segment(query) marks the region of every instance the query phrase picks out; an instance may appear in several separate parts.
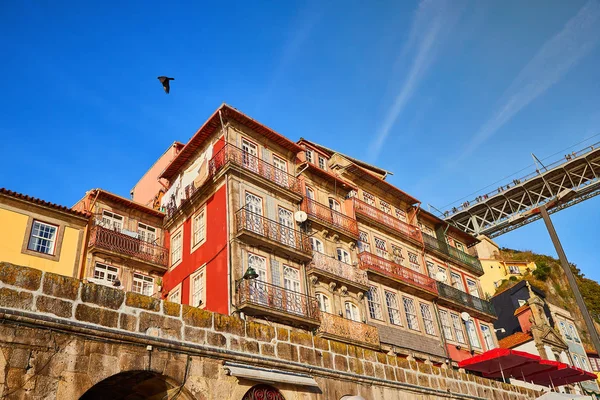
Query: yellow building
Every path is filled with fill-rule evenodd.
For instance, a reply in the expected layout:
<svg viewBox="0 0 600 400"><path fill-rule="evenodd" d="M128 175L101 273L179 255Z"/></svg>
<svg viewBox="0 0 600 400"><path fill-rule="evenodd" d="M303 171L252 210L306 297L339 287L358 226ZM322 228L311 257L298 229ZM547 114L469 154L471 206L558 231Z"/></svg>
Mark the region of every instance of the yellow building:
<svg viewBox="0 0 600 400"><path fill-rule="evenodd" d="M80 271L89 217L87 213L72 210L68 207L62 206L5 189L0 187L0 262L8 262L13 264L26 266L71 277L77 277Z"/></svg>
<svg viewBox="0 0 600 400"><path fill-rule="evenodd" d="M484 271L484 275L480 277L480 281L481 287L485 295L490 297L494 295L498 286L504 281L513 277L520 277L536 269L536 263L529 261L517 261L503 260L500 255L499 248L497 244L489 238L485 236L480 236L480 241L475 247L478 256Z"/></svg>

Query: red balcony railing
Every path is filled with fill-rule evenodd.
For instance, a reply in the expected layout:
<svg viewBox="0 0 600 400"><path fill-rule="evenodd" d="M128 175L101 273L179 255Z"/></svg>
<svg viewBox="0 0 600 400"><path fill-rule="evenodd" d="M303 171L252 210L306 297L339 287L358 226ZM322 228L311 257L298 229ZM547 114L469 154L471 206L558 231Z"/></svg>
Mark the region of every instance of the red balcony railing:
<svg viewBox="0 0 600 400"><path fill-rule="evenodd" d="M320 319L320 314L317 299L295 291L289 290L283 287L277 286L258 280L242 280L238 282L237 293L238 306L241 307L247 304L269 308L281 312L301 317L310 320L318 322Z"/></svg>
<svg viewBox="0 0 600 400"><path fill-rule="evenodd" d="M392 278L401 280L413 286L416 286L433 293L437 293L436 281L425 275L402 266L388 260L367 252L362 252L358 255L361 268L366 269L370 269L384 274Z"/></svg>
<svg viewBox="0 0 600 400"><path fill-rule="evenodd" d="M248 231L269 239L308 255L312 253L310 242L308 236L301 232L291 227L263 217L244 208L236 211L236 221L237 233L244 231Z"/></svg>
<svg viewBox="0 0 600 400"><path fill-rule="evenodd" d="M323 271L363 286L368 286L368 280L366 272L352 265L347 264L325 254L314 252L313 255L313 259L310 264L310 267Z"/></svg>
<svg viewBox="0 0 600 400"><path fill-rule="evenodd" d="M405 236L418 242L423 243L421 231L418 228L400 220L391 215L384 212L364 202L354 198L354 206L355 212L385 225Z"/></svg>
<svg viewBox="0 0 600 400"><path fill-rule="evenodd" d="M120 254L127 256L134 257L150 263L166 267L168 263L168 249L164 247L138 239L120 232L96 225L91 228L89 246L94 246Z"/></svg>
<svg viewBox="0 0 600 400"><path fill-rule="evenodd" d="M358 236L358 229L356 220L330 208L312 199L305 197L301 205L301 209L311 216L328 223L353 236Z"/></svg>
<svg viewBox="0 0 600 400"><path fill-rule="evenodd" d="M236 165L252 172L284 188L301 195L302 191L298 179L294 176L262 160L256 156L252 155L245 151L230 144L226 144L224 148L217 152L209 162L209 174L214 175L228 163L232 163Z"/></svg>
<svg viewBox="0 0 600 400"><path fill-rule="evenodd" d="M380 343L378 331L377 327L369 325L329 313L321 312L321 323L318 332L326 336L331 336L345 341L365 343L371 346L379 346Z"/></svg>

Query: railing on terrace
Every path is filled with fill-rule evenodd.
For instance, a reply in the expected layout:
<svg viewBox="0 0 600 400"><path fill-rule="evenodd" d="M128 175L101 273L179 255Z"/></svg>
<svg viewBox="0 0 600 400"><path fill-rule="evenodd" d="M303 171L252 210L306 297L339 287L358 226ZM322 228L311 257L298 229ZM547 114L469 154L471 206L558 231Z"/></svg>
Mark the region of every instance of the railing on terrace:
<svg viewBox="0 0 600 400"><path fill-rule="evenodd" d="M321 312L321 324L317 332L326 335L330 335L338 338L345 339L355 342L360 342L368 344L372 346L379 346L379 336L377 327L349 319L333 314Z"/></svg>
<svg viewBox="0 0 600 400"><path fill-rule="evenodd" d="M488 301L472 295L444 283L437 281L438 292L440 297L461 304L489 315L495 316L496 314L492 303Z"/></svg>
<svg viewBox="0 0 600 400"><path fill-rule="evenodd" d="M430 248L441 252L449 256L455 260L461 262L470 266L470 267L483 274L483 269L479 259L468 254L451 246L443 241L436 238L427 234L423 233L422 235L425 246Z"/></svg>
<svg viewBox="0 0 600 400"><path fill-rule="evenodd" d="M323 271L360 285L368 286L368 280L366 272L352 265L347 264L325 254L314 252L312 262L310 263L310 267Z"/></svg>
<svg viewBox="0 0 600 400"><path fill-rule="evenodd" d="M301 232L291 227L266 218L250 211L245 208L241 208L235 213L237 233L248 231L259 235L279 243L297 250L308 255L313 254L308 236Z"/></svg>
<svg viewBox="0 0 600 400"><path fill-rule="evenodd" d="M215 154L209 163L209 174L214 175L229 162L230 162L261 176L274 183L284 188L301 195L302 193L301 187L297 178L280 169L241 149L230 144L226 144L223 148Z"/></svg>
<svg viewBox="0 0 600 400"><path fill-rule="evenodd" d="M96 225L91 228L90 235L89 246L94 246L105 249L110 251L128 256L135 257L144 261L166 267L168 263L168 249L164 247L151 243L145 241L111 229Z"/></svg>
<svg viewBox="0 0 600 400"><path fill-rule="evenodd" d="M312 199L305 197L301 205L301 209L309 215L313 216L318 219L337 227L346 232L354 236L358 236L358 229L356 220L330 208Z"/></svg>
<svg viewBox="0 0 600 400"><path fill-rule="evenodd" d="M320 314L317 299L288 289L255 279L256 280L240 280L237 286L237 297L238 305L250 304L273 309L277 311L298 316L318 322L320 319Z"/></svg>
<svg viewBox="0 0 600 400"><path fill-rule="evenodd" d="M354 208L356 213L366 216L383 224L399 232L403 235L409 238L417 241L421 243L423 242L421 232L418 228L400 220L391 215L380 210L375 207L355 198L354 201Z"/></svg>
<svg viewBox="0 0 600 400"><path fill-rule="evenodd" d="M437 293L436 281L428 276L415 271L368 252L363 251L358 255L361 268L366 269L371 269L382 273L392 278L399 279L411 285L416 286L433 293Z"/></svg>

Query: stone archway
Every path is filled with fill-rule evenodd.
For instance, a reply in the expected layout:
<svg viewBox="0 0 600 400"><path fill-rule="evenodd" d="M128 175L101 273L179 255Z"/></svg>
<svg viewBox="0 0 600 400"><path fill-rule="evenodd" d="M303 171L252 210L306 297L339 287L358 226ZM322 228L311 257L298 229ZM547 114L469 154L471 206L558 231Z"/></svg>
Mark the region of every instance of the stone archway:
<svg viewBox="0 0 600 400"><path fill-rule="evenodd" d="M242 400L285 400L282 394L275 388L268 385L261 384L251 387L245 394Z"/></svg>
<svg viewBox="0 0 600 400"><path fill-rule="evenodd" d="M80 398L80 400L128 400L147 399L166 400L175 398L178 400L192 400L193 398L185 389L176 384L173 380L166 376L152 371L128 371L113 375L99 382L86 391Z"/></svg>

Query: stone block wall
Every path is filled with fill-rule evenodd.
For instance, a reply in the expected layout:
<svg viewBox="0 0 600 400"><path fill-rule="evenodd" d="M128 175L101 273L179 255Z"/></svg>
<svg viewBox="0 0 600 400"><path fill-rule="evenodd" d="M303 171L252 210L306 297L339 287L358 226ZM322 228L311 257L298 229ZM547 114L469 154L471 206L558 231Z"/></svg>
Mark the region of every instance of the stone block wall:
<svg viewBox="0 0 600 400"><path fill-rule="evenodd" d="M33 397L39 382L49 395L44 398L68 398L58 396L59 386L63 393L81 393L101 380L120 372L144 368L148 344L158 355L149 364L161 358L174 358L177 371L167 371L165 365L159 372L181 383L195 396L191 382L204 382L226 386L231 399L242 399L236 395L249 384L223 374L221 364L225 361L233 361L271 368L309 374L317 379L321 393L300 391L288 386L280 388L288 399L340 399L346 390L370 399L438 398L491 399L532 399L538 396L533 391L454 370L417 362L379 351L319 337L311 332L269 322L208 312L194 307L172 303L133 293L125 293L117 289L88 283L50 273L0 262L0 337L4 354L0 360L0 378L5 394L28 387ZM26 376L32 368L31 361L33 352L53 352L48 332L77 339L80 347L64 365L52 374L40 372L35 379L23 383L19 375ZM18 329L32 331L25 336L46 338L33 345L15 345L22 342ZM182 353L192 358L193 377L182 377Z"/></svg>

